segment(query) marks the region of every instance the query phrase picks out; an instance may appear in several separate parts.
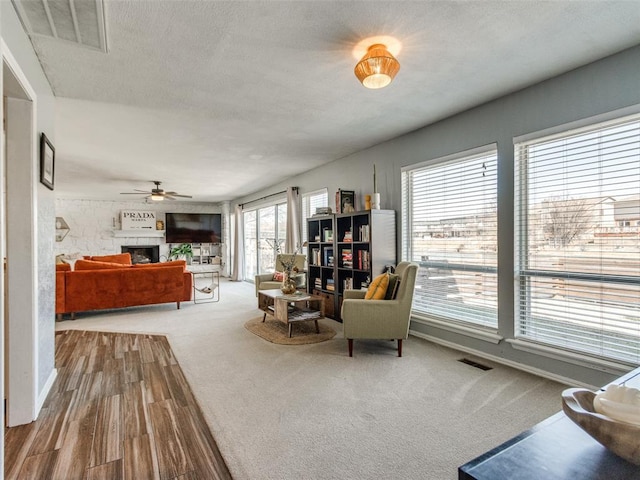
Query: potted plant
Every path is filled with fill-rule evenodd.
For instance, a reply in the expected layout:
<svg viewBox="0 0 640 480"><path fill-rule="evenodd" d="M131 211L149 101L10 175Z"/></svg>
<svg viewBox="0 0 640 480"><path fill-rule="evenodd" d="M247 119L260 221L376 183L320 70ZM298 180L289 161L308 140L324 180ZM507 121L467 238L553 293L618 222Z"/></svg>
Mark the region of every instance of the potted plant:
<svg viewBox="0 0 640 480"><path fill-rule="evenodd" d="M169 256L169 260L174 259L182 259L186 260L189 265L193 254L192 245L189 243L183 243L171 249Z"/></svg>

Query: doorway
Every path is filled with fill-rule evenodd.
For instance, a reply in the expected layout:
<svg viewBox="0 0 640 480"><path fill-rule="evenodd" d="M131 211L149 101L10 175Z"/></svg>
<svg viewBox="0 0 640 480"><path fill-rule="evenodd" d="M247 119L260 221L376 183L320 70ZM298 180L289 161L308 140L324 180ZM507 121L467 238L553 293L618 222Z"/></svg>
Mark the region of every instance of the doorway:
<svg viewBox="0 0 640 480"><path fill-rule="evenodd" d="M2 295L0 312L3 328L3 379L5 406L5 426L12 426L28 423L34 420L37 414L38 380L37 376L38 352L36 267L35 240L36 204L34 176L37 171L35 163L36 136L34 113L35 94L9 52L3 47L3 114L2 189L0 215L0 231L2 258L5 266L2 278Z"/></svg>

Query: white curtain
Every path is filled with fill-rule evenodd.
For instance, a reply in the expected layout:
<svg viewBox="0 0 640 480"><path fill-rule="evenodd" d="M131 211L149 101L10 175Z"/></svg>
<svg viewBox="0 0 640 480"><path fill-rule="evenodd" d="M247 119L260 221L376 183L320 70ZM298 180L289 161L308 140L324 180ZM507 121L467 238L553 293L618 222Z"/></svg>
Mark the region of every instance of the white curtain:
<svg viewBox="0 0 640 480"><path fill-rule="evenodd" d="M301 235L300 234L299 197L298 192L298 187L287 187L287 211L286 236L285 253L291 253L295 252L301 247L300 242Z"/></svg>
<svg viewBox="0 0 640 480"><path fill-rule="evenodd" d="M234 240L232 249L233 261L233 265L231 277L231 281L240 281L244 280L244 243L242 206L238 205L235 208Z"/></svg>

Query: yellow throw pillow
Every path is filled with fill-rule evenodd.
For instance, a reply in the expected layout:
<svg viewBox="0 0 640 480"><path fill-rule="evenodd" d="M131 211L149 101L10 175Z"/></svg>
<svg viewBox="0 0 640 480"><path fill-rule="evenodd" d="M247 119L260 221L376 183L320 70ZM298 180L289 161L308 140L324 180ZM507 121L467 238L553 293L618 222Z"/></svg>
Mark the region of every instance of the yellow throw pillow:
<svg viewBox="0 0 640 480"><path fill-rule="evenodd" d="M369 299L380 300L385 298L386 293L389 282L389 273L384 273L374 278L374 279L370 285L365 296L365 299Z"/></svg>

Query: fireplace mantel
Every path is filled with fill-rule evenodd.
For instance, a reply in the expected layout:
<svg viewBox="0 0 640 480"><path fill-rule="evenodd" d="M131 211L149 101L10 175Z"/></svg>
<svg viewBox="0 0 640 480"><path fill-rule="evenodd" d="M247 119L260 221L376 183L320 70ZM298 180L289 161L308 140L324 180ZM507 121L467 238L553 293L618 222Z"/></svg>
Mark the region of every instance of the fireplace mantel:
<svg viewBox="0 0 640 480"><path fill-rule="evenodd" d="M118 238L122 238L126 237L131 238L159 238L164 237L165 231L163 230L114 230L113 233L114 237Z"/></svg>

